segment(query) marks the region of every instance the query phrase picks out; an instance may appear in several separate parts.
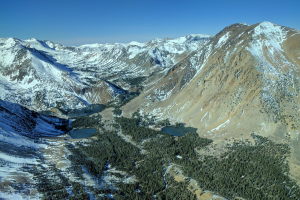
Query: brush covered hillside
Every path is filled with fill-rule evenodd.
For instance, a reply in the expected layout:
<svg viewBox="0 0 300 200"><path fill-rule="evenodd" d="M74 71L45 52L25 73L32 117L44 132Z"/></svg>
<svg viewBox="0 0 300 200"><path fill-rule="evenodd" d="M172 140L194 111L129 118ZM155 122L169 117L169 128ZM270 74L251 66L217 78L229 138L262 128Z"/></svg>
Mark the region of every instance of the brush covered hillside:
<svg viewBox="0 0 300 200"><path fill-rule="evenodd" d="M254 25L236 24L230 25L214 36L195 34L173 39L157 39L145 43L133 42L125 44L92 44L70 47L48 41L42 41L34 39L24 40L13 38L0 38L0 199L195 199L199 200L258 199L300 199L300 31L268 22L263 22Z"/></svg>
<svg viewBox="0 0 300 200"><path fill-rule="evenodd" d="M252 132L272 138L278 141L284 141L292 145L292 169L299 180L300 176L299 168L300 162L299 154L300 150L299 140L300 120L300 31L268 22L263 22L255 25L234 24L229 26L213 37L205 46L191 54L173 66L160 81L145 89L142 94L124 107L124 111L129 113L139 106L141 112L150 113L162 119L167 118L198 128L200 135L222 142L227 138L248 138Z"/></svg>

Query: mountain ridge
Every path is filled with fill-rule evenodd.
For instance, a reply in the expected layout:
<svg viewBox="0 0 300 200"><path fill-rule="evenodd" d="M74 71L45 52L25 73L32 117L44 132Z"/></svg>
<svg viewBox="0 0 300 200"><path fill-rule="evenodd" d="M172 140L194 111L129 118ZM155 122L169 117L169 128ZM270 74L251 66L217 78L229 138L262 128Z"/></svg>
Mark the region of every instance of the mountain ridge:
<svg viewBox="0 0 300 200"><path fill-rule="evenodd" d="M183 122L190 126L198 128L198 135L214 139L218 144L229 138L241 138L248 139L253 132L273 139L277 141L284 141L292 146L292 165L299 166L300 160L296 157L300 149L296 144L299 139L300 116L299 111L299 93L300 89L299 78L300 68L298 54L300 46L294 44L300 44L299 31L267 22L263 22L249 26L237 24L226 27L212 38L203 48L187 57L173 67L169 74L165 75L158 83L146 88L140 96L134 99L123 107L124 115L129 116L139 108L141 113L149 113L161 119L170 119L174 122ZM294 175L299 179L300 175L292 166ZM285 49L293 49L292 54ZM192 71L193 67L197 70Z"/></svg>
<svg viewBox="0 0 300 200"><path fill-rule="evenodd" d="M91 46L67 47L47 41L40 41L35 39L23 40L10 38L6 39L0 39L0 45L2 58L0 61L1 67L2 91L1 98L7 100L18 103L33 109L44 110L50 107L55 107L57 101L66 103L66 107L81 107L89 103L100 103L114 100L112 92L109 99L97 100L90 99L81 92L77 93L85 88L93 89L98 88L97 83L100 79L109 81L119 85L123 85L124 89L130 89L131 85L126 82L126 78L130 80L142 76L146 77L154 73L158 74L168 67L184 52L192 51L196 45L190 46L184 43L195 44L200 44L205 42L206 38L199 38L199 34L193 36L183 37L175 41L169 40L154 40L141 46L137 46L136 43L120 44L95 44ZM9 88L10 94L5 94L6 87L16 85L16 88ZM57 92L53 93L56 87L62 97L57 96ZM27 89L21 91L17 88L23 88L26 84ZM36 99L41 103L35 104L31 103ZM64 102L63 98L68 98L68 102ZM24 102L24 95L29 99ZM40 99L41 94L45 100ZM27 94L32 92L31 96ZM51 86L48 88L44 85ZM122 76L120 80L118 76Z"/></svg>

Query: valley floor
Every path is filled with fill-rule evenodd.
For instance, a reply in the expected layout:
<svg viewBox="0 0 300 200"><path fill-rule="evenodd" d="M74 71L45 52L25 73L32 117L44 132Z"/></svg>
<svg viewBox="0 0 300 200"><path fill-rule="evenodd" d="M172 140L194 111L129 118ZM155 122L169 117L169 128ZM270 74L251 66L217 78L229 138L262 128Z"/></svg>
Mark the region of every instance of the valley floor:
<svg viewBox="0 0 300 200"><path fill-rule="evenodd" d="M27 198L46 199L196 199L200 200L213 199L300 199L300 188L289 176L289 170L286 160L289 153L289 146L282 144L277 144L261 136L253 135L253 142L247 141L231 141L223 148L224 152L216 154L210 152L217 151L214 141L200 137L194 133L188 133L183 136L172 136L148 127L161 126L162 122L154 122L149 118L137 115L133 118L126 118L114 115L111 110L100 113L79 117L73 122L74 128L97 128L97 134L91 138L79 139L72 139L68 137L63 137L59 139L47 139L47 143L36 152L39 157L36 162L29 164L25 175L11 178L11 182L5 182L1 180L1 198L10 199L17 195ZM31 179L22 185L21 177Z"/></svg>

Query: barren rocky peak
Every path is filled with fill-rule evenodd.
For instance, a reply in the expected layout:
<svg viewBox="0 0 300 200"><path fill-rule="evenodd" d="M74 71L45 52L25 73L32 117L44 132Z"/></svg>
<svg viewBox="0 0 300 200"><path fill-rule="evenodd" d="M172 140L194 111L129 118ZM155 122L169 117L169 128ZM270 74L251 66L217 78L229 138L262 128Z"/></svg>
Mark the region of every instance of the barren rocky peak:
<svg viewBox="0 0 300 200"><path fill-rule="evenodd" d="M194 95L200 92L200 99L209 97L211 95L203 95L205 91L218 95L223 93L234 98L240 99L238 102L230 100L229 102L239 105L242 100L241 96L248 97L247 100L250 100L250 94L257 90L258 95L254 95L253 98L258 98L258 104L262 106L264 111L270 115L269 118L275 121L279 120L282 110L279 108L281 99L298 92L296 86L298 78L297 74L299 66L297 64L298 60L292 59L290 53L285 51L289 37L289 33L294 30L288 28L279 26L268 22L264 22L256 25L249 26L241 24L235 24L227 27L210 40L206 45L199 50L188 55L179 62L173 66L159 82L145 90L144 97L158 104L167 103L164 101L173 101L180 96L186 91L195 90L189 95ZM294 87L295 91L285 91L290 85ZM199 98L190 98L190 100L195 100L199 101ZM210 105L211 101L203 105ZM235 107L234 105L229 107Z"/></svg>

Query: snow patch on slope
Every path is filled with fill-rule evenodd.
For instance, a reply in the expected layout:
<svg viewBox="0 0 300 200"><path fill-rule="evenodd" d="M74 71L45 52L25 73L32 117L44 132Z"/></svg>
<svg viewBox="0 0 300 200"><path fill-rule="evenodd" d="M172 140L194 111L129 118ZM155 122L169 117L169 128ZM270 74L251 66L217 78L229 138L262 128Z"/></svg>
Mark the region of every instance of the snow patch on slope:
<svg viewBox="0 0 300 200"><path fill-rule="evenodd" d="M216 43L216 48L220 48L221 47L226 43L230 36L230 32L228 32L225 34L219 39L217 45Z"/></svg>
<svg viewBox="0 0 300 200"><path fill-rule="evenodd" d="M12 131L10 131L4 130L1 126L0 128L0 141L6 143L19 147L23 147L34 148L44 147L44 145L42 144L38 144L31 140L26 137Z"/></svg>
<svg viewBox="0 0 300 200"><path fill-rule="evenodd" d="M279 26L269 22L263 22L259 24L254 30L253 38L256 39L256 46L257 44L260 50L263 44L264 45L268 48L268 49L273 55L276 51L280 51L283 52L282 48L281 46L284 41L286 38L287 33ZM262 39L265 42L263 43L262 44Z"/></svg>
<svg viewBox="0 0 300 200"><path fill-rule="evenodd" d="M285 57L281 54L283 53L282 44L284 41L286 37L286 33L281 27L276 25L269 22L263 22L256 27L252 36L254 40L250 43L249 47L247 48L251 53L257 60L259 62L258 69L266 74L266 73L270 73L276 76L277 76L281 75L277 68L270 63L268 59L267 61L264 51L264 48L267 48L269 53L270 52L272 53L269 55L271 60L275 62L279 60L278 57L281 57L280 61L284 60L285 61L286 61Z"/></svg>
<svg viewBox="0 0 300 200"><path fill-rule="evenodd" d="M215 128L214 128L209 131L218 131L220 129L225 127L230 121L229 119L227 120L223 123L222 123Z"/></svg>
<svg viewBox="0 0 300 200"><path fill-rule="evenodd" d="M284 52L282 46L287 36L287 31L283 27L273 24L269 22L262 22L255 27L252 36L253 40L246 49L256 58L257 64L256 69L261 72L263 76L262 79L264 85L263 90L261 94L261 99L268 110L270 110L276 115L278 115L280 111L280 98L282 98L277 95L279 91L279 95L286 96L293 95L293 91L286 89L289 87L293 87L295 78L293 70L295 69L294 65L285 57Z"/></svg>
<svg viewBox="0 0 300 200"><path fill-rule="evenodd" d="M36 181L31 170L38 166L43 165L43 167L48 167L50 166L44 165L42 149L46 148L49 143L45 139L41 139L40 136L55 136L65 133L62 128L65 120L49 116L42 115L33 111L31 111L19 105L5 101L0 100L0 181L8 183L8 185L1 185L0 198L11 199L9 198L18 199L40 199L39 193L37 192L36 185Z"/></svg>

